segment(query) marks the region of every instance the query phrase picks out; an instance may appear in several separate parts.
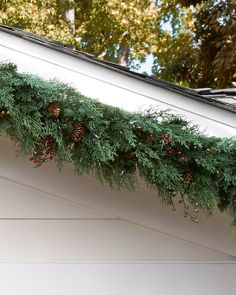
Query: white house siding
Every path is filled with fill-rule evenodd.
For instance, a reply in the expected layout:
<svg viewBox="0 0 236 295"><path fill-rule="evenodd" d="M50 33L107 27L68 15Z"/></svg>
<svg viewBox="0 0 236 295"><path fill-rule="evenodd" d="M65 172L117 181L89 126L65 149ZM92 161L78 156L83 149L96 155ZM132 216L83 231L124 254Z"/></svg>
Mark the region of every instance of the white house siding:
<svg viewBox="0 0 236 295"><path fill-rule="evenodd" d="M140 295L173 294L235 294L234 281L236 270L236 247L230 238L231 229L225 226L228 217L217 212L209 219L201 215L199 224L195 224L183 218L181 208L175 212L163 207L154 192L148 190L141 185L135 192L113 191L97 182L92 176L78 178L68 164L60 173L52 162L36 170L28 159L15 158L16 150L9 141L2 138L0 144L0 294L8 295L21 294L27 295L76 294L104 294ZM210 134L221 136L234 136L236 128L235 114L194 100L151 85L102 67L75 58L35 44L31 42L0 32L0 60L15 62L21 71L38 74L45 78L57 78L76 87L84 94L114 105L133 111L153 105L159 105L164 108L171 108L198 124Z"/></svg>
<svg viewBox="0 0 236 295"><path fill-rule="evenodd" d="M81 262L66 264L62 263L46 264L0 264L0 293L6 295L17 295L21 294L28 295L76 295L80 294L87 295L174 295L188 294L195 295L220 295L224 294L231 295L235 295L235 264L230 264L186 263L100 263Z"/></svg>
<svg viewBox="0 0 236 295"><path fill-rule="evenodd" d="M107 187L100 184L94 177L90 176L79 177L74 174L72 167L66 165L60 173L52 162L36 169L29 160L15 157L16 151L7 141L1 140L1 151L0 180L2 193L0 199L0 213L4 218L8 218L12 217L17 218L73 218L103 220L110 219L113 223L118 219L128 223L131 226L136 226L151 233L156 232L160 234L165 234L169 237L189 242L194 245L199 245L230 257L236 257L236 248L234 243L230 239L231 229L225 225L228 221L227 217L217 212L210 218L206 218L202 213L200 217L200 223L196 224L184 218L180 207L175 213L170 208L162 207L159 199L155 192L146 190L142 187L137 188L135 192L123 191L112 191ZM202 259L201 256L195 259Z"/></svg>
<svg viewBox="0 0 236 295"><path fill-rule="evenodd" d="M210 219L200 218L200 224L196 225L184 219L179 211L175 213L163 208L153 192L137 191L132 193L124 191L114 192L103 186L91 177L76 178L71 167L66 167L59 173L53 163L34 169L31 162L25 159L15 157L16 150L6 140L2 140L0 147L0 273L0 294L48 295L55 294L127 294L160 294L156 291L166 294L182 294L191 288L191 294L222 294L222 290L226 290L229 295L234 294L234 278L236 270L235 257L235 245L229 240L230 232L225 226L225 217L216 215ZM220 277L224 277L223 287Z"/></svg>

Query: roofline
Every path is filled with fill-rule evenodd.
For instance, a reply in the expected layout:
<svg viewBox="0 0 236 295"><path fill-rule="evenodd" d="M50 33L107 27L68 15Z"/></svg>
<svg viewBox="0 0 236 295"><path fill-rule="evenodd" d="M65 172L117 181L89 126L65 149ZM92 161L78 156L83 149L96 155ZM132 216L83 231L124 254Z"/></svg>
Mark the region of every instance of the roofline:
<svg viewBox="0 0 236 295"><path fill-rule="evenodd" d="M160 87L165 89L188 97L199 101L231 112L236 113L236 107L213 99L209 97L204 97L191 88L184 87L164 80L154 78L147 75L142 74L132 71L128 68L124 66L107 61L101 60L92 55L88 53L78 51L74 49L67 44L50 39L38 36L29 32L16 28L11 27L4 25L0 25L0 31L19 37L26 40L40 45L74 57L96 65L101 66L105 68L144 82L152 85Z"/></svg>

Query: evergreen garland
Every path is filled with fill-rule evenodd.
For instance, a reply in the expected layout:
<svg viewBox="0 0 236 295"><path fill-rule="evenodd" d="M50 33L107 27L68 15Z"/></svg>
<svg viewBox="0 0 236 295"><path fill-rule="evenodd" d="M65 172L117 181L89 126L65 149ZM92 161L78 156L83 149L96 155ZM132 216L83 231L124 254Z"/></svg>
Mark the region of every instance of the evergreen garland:
<svg viewBox="0 0 236 295"><path fill-rule="evenodd" d="M16 67L11 64L0 64L0 134L8 136L19 145L22 156L28 155L36 167L53 158L61 168L64 162L72 162L78 174L91 173L95 175L103 182L107 183L113 188L124 188L133 189L139 178L143 179L148 186L156 190L164 202L175 208L175 196L183 207L185 217L190 216L193 221L198 222L196 215L200 207L210 214L216 205L223 211L227 211L232 218L232 224L236 226L236 141L232 139L224 139L213 137L208 137L200 133L197 128L190 125L182 118L163 112L150 111L144 114L126 112L117 108L99 103L82 95L67 85L54 81L45 81L35 76L18 73ZM193 208L191 212L189 207Z"/></svg>

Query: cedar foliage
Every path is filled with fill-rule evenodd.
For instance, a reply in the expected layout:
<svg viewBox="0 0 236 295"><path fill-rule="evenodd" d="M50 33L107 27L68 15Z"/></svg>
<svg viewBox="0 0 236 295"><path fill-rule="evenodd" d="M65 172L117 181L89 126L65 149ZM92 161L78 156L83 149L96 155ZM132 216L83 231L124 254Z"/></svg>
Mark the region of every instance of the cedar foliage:
<svg viewBox="0 0 236 295"><path fill-rule="evenodd" d="M0 118L0 133L9 136L19 147L21 155L26 156L31 155L36 149L39 142L49 138L57 164L61 168L64 162L72 162L75 168L76 173L80 175L87 173L94 174L103 182L108 184L113 188L124 188L133 189L140 176L148 186L156 190L163 201L168 204L173 204L173 197L176 192L191 203L196 203L208 213L212 212L216 204L231 215L233 224L236 225L236 141L232 139L224 139L213 137L208 137L200 133L196 127L191 125L183 119L164 112L149 111L144 114L126 112L117 108L102 104L82 95L67 85L54 81L45 81L35 76L18 73L16 67L11 64L1 64L0 69L0 107L7 111L7 116ZM72 142L73 127L76 122L83 122L86 131L78 142ZM60 107L61 111L59 116L55 117L48 110L48 106L56 102ZM186 175L191 173L191 179L186 182Z"/></svg>

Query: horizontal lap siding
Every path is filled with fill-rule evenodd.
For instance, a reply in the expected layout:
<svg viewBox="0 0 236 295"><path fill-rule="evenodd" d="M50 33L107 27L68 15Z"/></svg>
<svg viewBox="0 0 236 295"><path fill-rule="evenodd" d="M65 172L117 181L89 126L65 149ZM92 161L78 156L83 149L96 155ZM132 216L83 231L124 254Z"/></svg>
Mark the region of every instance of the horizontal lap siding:
<svg viewBox="0 0 236 295"><path fill-rule="evenodd" d="M225 226L227 219L222 215L216 212L212 217L208 219L201 214L199 225L183 218L181 208L174 212L168 208L163 207L155 192L149 191L139 186L135 192L124 191L113 191L99 183L91 176L77 177L69 166L64 167L60 173L52 162L48 164L36 169L29 160L15 157L15 149L6 141L2 140L0 146L0 159L1 163L0 168L0 220L9 218L12 219L33 218L32 225L36 224L37 219L59 219L76 219L82 220L87 219L93 220L96 226L96 220L107 221L107 225L115 220L121 220L127 224L127 228L134 225L140 228L139 242L150 231L150 240L152 240L152 232L158 234L163 233L167 237L171 237L178 240L188 241L191 245L201 245L206 248L206 254L208 248L216 251L215 255L215 259L224 259L221 253L225 253L227 257L236 256L235 244L230 239L231 229ZM144 250L143 255L140 259L149 257L149 252ZM111 226L111 234L107 232L112 240L114 231ZM171 251L171 256L174 252L178 260L178 251ZM200 253L197 259L201 259L202 251ZM198 250L191 255L197 256ZM132 230L127 235L132 237ZM126 234L124 236L122 242L126 240ZM158 247L154 242L153 248ZM159 254L153 258L160 258ZM192 258L187 254L188 259ZM132 249L130 248L131 253L132 258ZM31 222L29 219L27 224ZM124 257L128 258L128 254ZM60 229L60 222L58 226Z"/></svg>
<svg viewBox="0 0 236 295"><path fill-rule="evenodd" d="M168 224L173 228L175 223L172 219L175 215L168 209L163 209L156 197L142 192L112 191L107 187L103 186L91 177L76 177L71 169L67 167L61 172L57 171L53 163L37 169L33 168L31 162L26 159L15 158L13 148L4 141L0 148L1 152L0 181L0 236L2 240L0 244L0 261L51 261L101 260L169 260L232 260L231 254L223 248L211 247L181 237L164 230L160 230L158 220L162 221L166 228ZM194 230L198 229L198 225L190 223L180 215L180 221L184 224L190 224ZM150 214L154 214L154 227L146 225L150 220Z"/></svg>
<svg viewBox="0 0 236 295"><path fill-rule="evenodd" d="M183 294L200 295L220 295L224 294L231 295L235 295L235 282L236 264L217 264L202 263L198 264L192 263L187 264L181 263L158 264L136 263L106 263L85 263L81 262L72 264L61 263L51 264L0 264L0 294L9 295L16 295L20 294L29 295L76 295L80 294L85 295L162 295L179 295Z"/></svg>

